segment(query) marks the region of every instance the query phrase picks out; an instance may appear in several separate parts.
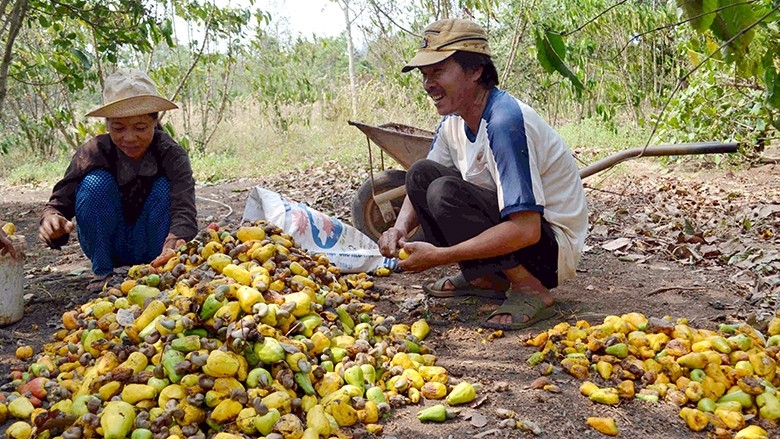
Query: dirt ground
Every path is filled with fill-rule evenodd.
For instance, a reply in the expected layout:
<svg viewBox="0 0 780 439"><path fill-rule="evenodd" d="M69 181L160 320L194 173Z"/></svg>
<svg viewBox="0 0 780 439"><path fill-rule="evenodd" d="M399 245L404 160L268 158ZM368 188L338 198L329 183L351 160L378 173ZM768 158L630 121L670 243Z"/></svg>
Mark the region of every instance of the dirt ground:
<svg viewBox="0 0 780 439"><path fill-rule="evenodd" d="M460 417L441 424L422 424L415 418L419 405L396 409L384 424L384 437L411 438L535 437L528 431L498 429L497 408L516 410L522 419L537 423L544 438L595 438L603 436L585 425L587 416L606 416L616 418L622 437L655 438L707 438L707 432L691 433L678 414L679 408L667 403L649 404L635 399L615 407L593 404L579 393L580 381L562 372L550 377L563 390L559 393L531 389L530 384L540 374L525 363L534 350L520 341L560 321L586 320L599 324L605 315L641 312L648 316L688 317L694 327L715 329L719 323L746 320L760 327L775 310L777 299L778 248L780 189L777 166L769 165L737 171L665 171L653 164L636 162L617 172L609 171L586 180L592 229L576 277L554 291L565 312L555 318L527 330L504 333L503 337L488 339L491 332L480 325L498 303L470 298L434 299L423 296L420 285L456 268L448 267L420 274L395 274L375 281L382 294L377 311L409 323L421 315L428 315L433 334L426 340L452 375L482 384L481 405L462 409ZM13 221L27 238L25 295L27 302L23 320L0 329L0 385L9 381L8 370L25 366L14 357L15 346L26 343L38 348L59 328L61 313L90 299L84 290L90 276L88 262L74 241L57 253L36 242L38 218L50 188L0 187L0 219ZM197 188L200 225L215 221L238 224L248 189L258 184L283 192L290 178L281 176L258 180L225 183ZM316 186L285 193L292 197L346 220L350 197L361 180L360 175L326 196ZM780 437L780 429L769 433Z"/></svg>

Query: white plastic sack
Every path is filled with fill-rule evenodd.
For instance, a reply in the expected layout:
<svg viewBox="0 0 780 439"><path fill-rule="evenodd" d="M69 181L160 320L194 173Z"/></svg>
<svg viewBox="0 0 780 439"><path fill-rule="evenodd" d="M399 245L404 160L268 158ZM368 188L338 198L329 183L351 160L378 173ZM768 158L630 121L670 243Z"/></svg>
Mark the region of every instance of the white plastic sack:
<svg viewBox="0 0 780 439"><path fill-rule="evenodd" d="M393 270L397 269L397 259L382 256L376 243L367 236L353 227L302 204L288 199L280 194L257 186L250 191L243 215L243 221L251 221L264 220L278 226L294 238L297 243L310 254L325 254L333 264L345 273L369 272L383 266Z"/></svg>

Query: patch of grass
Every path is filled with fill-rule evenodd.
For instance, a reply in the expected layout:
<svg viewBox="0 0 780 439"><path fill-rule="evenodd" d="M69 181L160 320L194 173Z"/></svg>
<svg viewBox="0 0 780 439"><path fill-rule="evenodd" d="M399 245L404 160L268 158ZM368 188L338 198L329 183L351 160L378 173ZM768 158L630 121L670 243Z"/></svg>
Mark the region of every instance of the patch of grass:
<svg viewBox="0 0 780 439"><path fill-rule="evenodd" d="M242 129L243 124L253 124L250 119L231 121L230 126L215 136L215 145L219 145L219 151L201 156L193 155L192 160L196 181L213 181L237 178L258 178L263 176L274 175L314 165L320 165L331 160L348 163L358 161L365 153L365 141L356 128L333 121L315 120L308 125L294 124L284 133L272 126L258 122L250 129Z"/></svg>
<svg viewBox="0 0 780 439"><path fill-rule="evenodd" d="M244 178L262 178L333 161L368 170L369 158L365 134L348 123L349 119L373 125L394 122L434 130L441 119L421 88L409 89L373 81L361 85L356 113L353 117L348 89L339 90L331 99L306 105L296 104L283 109L283 117L290 119L286 130L281 129L274 115L251 100L235 102L210 142L205 153L190 153L196 182L213 182ZM620 126L616 133L594 120L583 120L564 125L557 128L583 166L616 151L645 144L646 130ZM16 157L6 155L0 164L0 178L5 178L9 184L34 183L40 182L52 184L62 176L67 166L70 154L51 160ZM173 112L168 116L179 134L184 131L181 116ZM380 167L380 149L371 143L375 169ZM386 154L384 158L386 168L400 168ZM198 126L197 115L193 115L192 126Z"/></svg>
<svg viewBox="0 0 780 439"><path fill-rule="evenodd" d="M208 155L192 155L193 167L197 181L216 181L237 178L257 178L286 172L332 161L368 168L368 153L365 135L356 128L348 125L350 119L374 125L395 122L430 129L435 128L439 118L434 110L420 107L419 102L401 95L403 91L389 90L380 83L366 85L361 91L357 114L354 118L349 107L351 101L346 91L339 97L326 102L319 102L311 106L309 123L302 123L300 106L288 109L293 122L284 130L261 108L251 102L235 103L241 108L232 110L233 117L226 118L221 129L213 137ZM375 165L379 163L379 149L373 146ZM385 156L385 167L396 166L390 157Z"/></svg>
<svg viewBox="0 0 780 439"><path fill-rule="evenodd" d="M10 167L4 175L6 182L11 185L30 184L46 183L52 185L63 176L69 163L70 157L58 157L50 159L43 159L37 158L31 159L27 159L23 162L17 160L18 166Z"/></svg>
<svg viewBox="0 0 780 439"><path fill-rule="evenodd" d="M557 130L573 151L586 151L593 155L606 154L638 146L642 146L646 143L648 134L647 129L630 126L618 126L615 132L593 119L583 119L583 120L571 122L557 128Z"/></svg>
<svg viewBox="0 0 780 439"><path fill-rule="evenodd" d="M630 126L618 126L615 132L594 119L584 119L583 120L571 122L556 128L574 154L580 169L596 161L619 151L639 146L644 146L647 140L648 133L647 129Z"/></svg>
<svg viewBox="0 0 780 439"><path fill-rule="evenodd" d="M222 152L218 153L191 156L191 163L195 180L201 182L213 182L228 179L233 176L231 170L238 168L242 166L242 162L240 158L236 156Z"/></svg>

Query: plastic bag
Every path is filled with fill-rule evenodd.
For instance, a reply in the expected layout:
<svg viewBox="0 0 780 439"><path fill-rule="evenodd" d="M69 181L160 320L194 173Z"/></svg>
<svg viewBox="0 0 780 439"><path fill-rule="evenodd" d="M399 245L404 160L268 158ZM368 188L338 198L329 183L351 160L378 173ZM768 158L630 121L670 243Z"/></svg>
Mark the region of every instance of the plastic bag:
<svg viewBox="0 0 780 439"><path fill-rule="evenodd" d="M296 243L311 254L325 254L333 264L345 273L369 272L383 266L393 270L397 269L397 259L382 256L376 243L367 236L355 228L305 205L291 200L278 193L257 186L250 191L243 215L243 221L251 221L264 220L280 227L295 239Z"/></svg>

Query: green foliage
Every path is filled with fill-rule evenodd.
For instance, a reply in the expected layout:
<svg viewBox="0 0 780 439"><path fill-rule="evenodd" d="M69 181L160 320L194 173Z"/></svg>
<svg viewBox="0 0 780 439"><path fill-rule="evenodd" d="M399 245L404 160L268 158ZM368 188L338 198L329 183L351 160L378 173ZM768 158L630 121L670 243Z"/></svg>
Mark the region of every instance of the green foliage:
<svg viewBox="0 0 780 439"><path fill-rule="evenodd" d="M219 124L229 101L235 92L231 89L233 72L241 49L240 36L254 15L246 8L217 7L213 2L171 0L157 4L142 0L66 0L51 2L33 0L26 18L27 25L13 47L13 61L9 70L11 81L9 101L16 119L4 118L4 124L25 135L20 137L40 156L49 155L57 149L50 146L52 142L72 150L102 129L102 123L95 121L81 122L83 112L99 101L102 78L125 65L149 70L161 93L176 99L184 89L182 119L186 134L179 139L186 143L191 138L201 153ZM184 18L188 26L199 26L203 31L202 41L190 41L190 48L174 48L173 23L175 15ZM179 50L176 57L171 57L171 49ZM40 125L51 128L46 132L41 131ZM14 144L12 140L5 139L5 145ZM192 124L195 118L201 125Z"/></svg>
<svg viewBox="0 0 780 439"><path fill-rule="evenodd" d="M703 135L720 140L733 140L741 142L746 153L750 154L755 150L761 150L780 131L780 81L777 73L780 66L780 29L778 23L780 5L766 0L753 2L684 0L677 1L693 28L701 34L701 38L692 38L682 43L680 47L688 53L690 74L680 92L670 100L668 109L660 121L660 134L693 142ZM723 51L716 50L719 44Z"/></svg>
<svg viewBox="0 0 780 439"><path fill-rule="evenodd" d="M4 139L5 144L26 145L28 150L43 158L63 148L75 148L96 132L97 125L80 122L82 112L87 108L83 103L96 94L102 69L106 63L117 63L123 47L131 46L139 50L148 50L155 41L170 39L170 29L160 25L148 9L147 2L139 0L122 1L114 0L64 0L56 2L32 0L25 19L27 24L12 47L12 62L9 67L9 89L7 103L11 111L5 112L3 122L14 134Z"/></svg>
<svg viewBox="0 0 780 439"><path fill-rule="evenodd" d="M580 0L565 4L549 1L521 0L501 11L512 18L504 23L515 23L511 28L500 25L494 28L491 44L499 62L512 52L516 54L507 68L509 75L504 86L537 108L543 109L550 118L599 118L603 124L614 130L621 124L629 123L639 127L646 122L647 114L660 101L663 94L674 87L674 79L679 67L679 56L675 50L673 30L663 30L641 35L674 20L674 14L658 2L645 2L626 4L603 0ZM513 42L516 35L529 35Z"/></svg>
<svg viewBox="0 0 780 439"><path fill-rule="evenodd" d="M102 62L117 63L122 47L131 46L141 51L148 51L160 41L171 41L172 29L169 22L159 23L149 9L148 3L142 0L61 0L56 2L33 0L27 18L31 36L37 43L18 47L14 78L18 79L40 80L54 75L71 93L95 84L96 72L92 70L93 64Z"/></svg>
<svg viewBox="0 0 780 439"><path fill-rule="evenodd" d="M252 43L244 66L249 88L253 97L262 108L270 113L272 122L280 132L288 131L294 124L309 125L314 110L319 109L327 113L328 109L340 103L332 101L340 89L348 84L348 60L346 56L346 41L344 37L336 37L304 39L299 37L286 46L266 30L261 30ZM367 73L371 66L364 60L359 60L354 69L359 78L365 75L369 81L377 72Z"/></svg>
<svg viewBox="0 0 780 439"><path fill-rule="evenodd" d="M715 19L715 15L713 12L719 7L719 0L677 0L677 4L685 13L685 15L691 18L690 24L693 28L702 33L711 27Z"/></svg>
<svg viewBox="0 0 780 439"><path fill-rule="evenodd" d="M734 76L724 72L716 62L711 68L703 68L692 76L688 86L674 96L659 126L658 137L669 143L682 143L699 141L703 132L711 139L727 142L732 141L742 142L746 145L764 145L767 139L767 120L771 113L771 109L763 103L762 92L746 83L741 86L732 85Z"/></svg>
<svg viewBox="0 0 780 439"><path fill-rule="evenodd" d="M540 64L547 73L557 72L570 81L574 87L578 97L581 97L584 86L577 76L571 71L564 61L566 58L566 46L560 33L545 29L536 29L536 44L537 58Z"/></svg>
<svg viewBox="0 0 780 439"><path fill-rule="evenodd" d="M725 47L726 51L726 60L732 63L743 58L747 51L755 35L755 29L749 28L757 18L756 12L760 10L755 10L753 6L744 2L724 1L724 6L731 6L713 14L714 18L711 22L709 29L722 41L734 40ZM702 22L702 28L705 29L704 24ZM702 12L707 11L702 7ZM710 6L710 10L716 9Z"/></svg>

